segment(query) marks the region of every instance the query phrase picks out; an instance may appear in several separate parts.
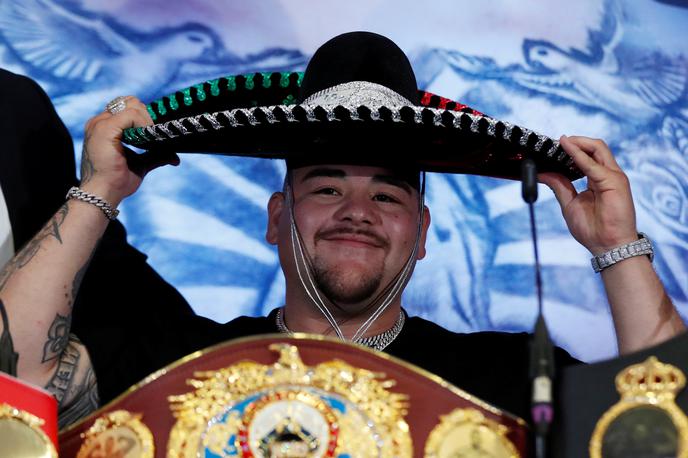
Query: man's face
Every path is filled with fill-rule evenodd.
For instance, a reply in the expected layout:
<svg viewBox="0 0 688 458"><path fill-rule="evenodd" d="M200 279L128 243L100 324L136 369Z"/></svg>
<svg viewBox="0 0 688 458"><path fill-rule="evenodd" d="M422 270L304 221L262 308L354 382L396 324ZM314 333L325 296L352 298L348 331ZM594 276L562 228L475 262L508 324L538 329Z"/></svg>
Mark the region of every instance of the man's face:
<svg viewBox="0 0 688 458"><path fill-rule="evenodd" d="M292 184L294 199L294 217L306 250L312 261L315 279L320 289L332 300L354 313L367 305L401 270L412 251L417 237L419 214L419 192L391 170L377 167L350 165L318 165L293 169ZM295 270L290 233L289 209L283 193L275 193L270 202L267 241L278 245L282 266L286 276L288 289L295 284L300 284ZM416 259L421 259L425 254L424 245L430 214L424 209L425 215Z"/></svg>

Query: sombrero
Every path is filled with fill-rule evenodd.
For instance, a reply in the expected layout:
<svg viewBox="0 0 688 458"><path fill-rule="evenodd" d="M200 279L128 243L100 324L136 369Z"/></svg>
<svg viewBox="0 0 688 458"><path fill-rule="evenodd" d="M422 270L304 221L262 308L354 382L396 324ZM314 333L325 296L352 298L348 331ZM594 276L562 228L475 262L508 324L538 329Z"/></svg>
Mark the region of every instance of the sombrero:
<svg viewBox="0 0 688 458"><path fill-rule="evenodd" d="M492 118L467 106L417 88L415 76L406 55L388 38L369 32L352 32L334 37L317 50L304 73L296 72L258 73L223 77L195 85L161 98L146 105L155 125L126 129L123 135L123 142L142 149L205 153L285 159L358 158L394 163L401 160L414 163L422 170L471 174L510 178L520 178L520 162L525 158L533 158L540 171L558 172L573 180L583 176L557 141L526 128Z"/></svg>

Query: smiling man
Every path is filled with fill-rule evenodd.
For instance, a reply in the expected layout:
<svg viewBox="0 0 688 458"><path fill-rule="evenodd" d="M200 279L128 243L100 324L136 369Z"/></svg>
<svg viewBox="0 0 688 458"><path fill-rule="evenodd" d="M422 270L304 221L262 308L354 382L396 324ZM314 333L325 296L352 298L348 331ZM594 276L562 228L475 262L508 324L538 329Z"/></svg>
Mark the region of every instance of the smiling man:
<svg viewBox="0 0 688 458"><path fill-rule="evenodd" d="M45 335L51 318L66 311L65 285L78 285L77 274L86 264L121 200L137 191L146 173L159 165L179 163L176 155L158 150L138 157L121 145L124 129L153 124L152 110L132 96L116 99L87 123L80 189L71 190L61 212L41 230L31 252L21 251L2 275L6 280L0 292L19 359L18 375L41 385L60 384L66 393L60 407L66 413L97 386L102 400L106 402L149 373L193 351L233 338L267 333L300 331L339 336L402 358L440 376L484 400L528 419L529 394L528 335L489 332L458 334L403 311L400 297L418 259L423 259L431 213L424 205L424 174L425 169L513 176L511 167L525 153L533 155L550 169L539 178L554 190L572 235L594 255L609 299L621 352L629 352L666 340L685 329L651 266L649 241L638 237L629 183L604 142L581 137L561 138L560 143L493 119L446 100L436 109L423 108L409 60L393 42L373 33L357 32L334 37L317 51L307 68L298 105L231 110L201 114L135 131L152 137L150 147L214 149L230 153L248 142L257 155L285 146L288 168L284 189L270 197L266 239L277 246L286 282L285 306L262 318L242 317L222 325L198 316L151 322L132 317L123 327L105 325L82 343L73 339L58 358L44 363L36 335ZM564 174L588 177L588 190L578 193ZM562 350L556 350L557 367L575 362ZM253 98L256 87L254 75L242 80ZM285 137L295 141L303 150L280 144ZM250 129L264 125L273 131L259 132ZM275 74L278 84L290 78ZM262 88L272 83L263 78Z"/></svg>
<svg viewBox="0 0 688 458"><path fill-rule="evenodd" d="M377 334L389 329L406 317L400 312L401 300L399 293L410 277L415 261L425 256L425 239L430 221L429 211L423 204L419 186L419 171L415 169L393 169L356 165L321 165L289 167L284 191L273 195L268 205L268 227L266 237L269 242L278 246L281 264L286 278L286 311L278 310L278 316L290 330L326 334L334 332L340 337L357 340L365 333ZM377 319L361 323L355 318L373 313ZM323 323L323 315L332 318ZM318 296L318 291L323 293L324 299Z"/></svg>

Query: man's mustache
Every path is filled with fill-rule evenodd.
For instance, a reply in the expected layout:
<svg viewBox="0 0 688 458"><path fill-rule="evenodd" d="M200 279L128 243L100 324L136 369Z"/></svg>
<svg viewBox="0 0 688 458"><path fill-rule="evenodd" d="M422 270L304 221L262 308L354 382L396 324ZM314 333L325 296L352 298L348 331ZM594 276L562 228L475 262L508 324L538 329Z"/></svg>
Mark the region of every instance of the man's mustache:
<svg viewBox="0 0 688 458"><path fill-rule="evenodd" d="M315 238L316 242L321 239L329 239L344 235L353 235L358 237L362 237L371 243L382 248L386 248L389 244L386 238L372 231L364 229L347 226L338 226L332 228L324 229L316 233Z"/></svg>

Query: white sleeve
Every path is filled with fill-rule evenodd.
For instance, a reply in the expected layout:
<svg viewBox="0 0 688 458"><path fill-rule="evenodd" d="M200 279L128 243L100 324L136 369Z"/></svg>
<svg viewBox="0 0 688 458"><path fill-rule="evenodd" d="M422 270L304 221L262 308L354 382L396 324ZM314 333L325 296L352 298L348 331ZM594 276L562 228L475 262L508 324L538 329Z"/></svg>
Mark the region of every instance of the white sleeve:
<svg viewBox="0 0 688 458"><path fill-rule="evenodd" d="M14 255L14 246L8 211L1 187L0 188L0 270Z"/></svg>

